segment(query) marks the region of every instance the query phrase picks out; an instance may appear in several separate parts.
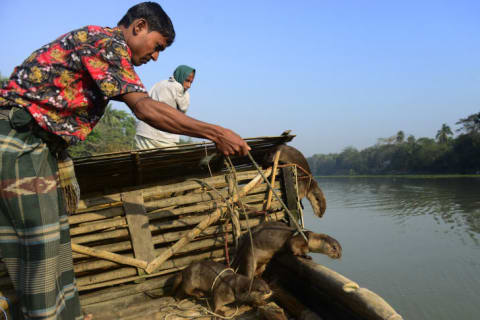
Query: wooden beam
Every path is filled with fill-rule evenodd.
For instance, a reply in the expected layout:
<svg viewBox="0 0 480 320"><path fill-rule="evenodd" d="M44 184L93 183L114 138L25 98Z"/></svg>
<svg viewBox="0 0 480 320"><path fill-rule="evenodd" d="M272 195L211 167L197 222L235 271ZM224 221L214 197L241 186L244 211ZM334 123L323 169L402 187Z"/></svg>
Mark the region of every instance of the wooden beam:
<svg viewBox="0 0 480 320"><path fill-rule="evenodd" d="M143 202L143 193L141 189L123 193L121 195L126 216L129 231L135 258L144 261L150 262L155 258L154 247L151 233L149 227L149 218L147 217ZM139 274L144 274L142 269L138 269Z"/></svg>

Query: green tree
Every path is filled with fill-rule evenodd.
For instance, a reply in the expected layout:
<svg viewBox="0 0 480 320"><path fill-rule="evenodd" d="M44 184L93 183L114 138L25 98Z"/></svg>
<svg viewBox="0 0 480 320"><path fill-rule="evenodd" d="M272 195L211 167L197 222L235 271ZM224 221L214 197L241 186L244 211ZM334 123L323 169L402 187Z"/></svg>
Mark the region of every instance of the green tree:
<svg viewBox="0 0 480 320"><path fill-rule="evenodd" d="M460 128L455 131L459 132L463 132L467 134L469 134L480 133L480 112L471 115L466 118L460 119L456 124L461 126Z"/></svg>
<svg viewBox="0 0 480 320"><path fill-rule="evenodd" d="M404 142L405 136L404 132L400 130L400 132L399 130L396 136L395 142L398 144L400 144Z"/></svg>
<svg viewBox="0 0 480 320"><path fill-rule="evenodd" d="M104 153L132 150L135 133L135 118L125 111L113 109L110 103L106 108L105 112L102 118L87 138L86 140L76 145L69 148L69 152L73 157L88 156Z"/></svg>
<svg viewBox="0 0 480 320"><path fill-rule="evenodd" d="M8 79L8 78L2 76L1 72L0 75L0 87L2 87L4 83L6 83Z"/></svg>
<svg viewBox="0 0 480 320"><path fill-rule="evenodd" d="M416 140L414 136L413 135L409 135L407 139L407 143L410 145L411 145L415 144Z"/></svg>
<svg viewBox="0 0 480 320"><path fill-rule="evenodd" d="M437 131L436 138L439 144L446 144L449 140L449 136L450 138L453 134L450 127L446 124L444 123L441 128L441 129Z"/></svg>
<svg viewBox="0 0 480 320"><path fill-rule="evenodd" d="M190 137L182 137L184 136L180 137L179 145L180 144L190 144L194 143L193 139Z"/></svg>

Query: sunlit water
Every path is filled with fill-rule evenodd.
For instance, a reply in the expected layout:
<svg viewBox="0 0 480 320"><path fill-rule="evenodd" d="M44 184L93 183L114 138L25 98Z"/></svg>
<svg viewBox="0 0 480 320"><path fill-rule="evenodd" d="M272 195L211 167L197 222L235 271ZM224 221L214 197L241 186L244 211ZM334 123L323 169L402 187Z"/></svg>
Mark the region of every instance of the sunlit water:
<svg viewBox="0 0 480 320"><path fill-rule="evenodd" d="M363 179L331 178L318 180L327 200L327 210L323 218L314 217L308 201L303 199L306 227L317 232L327 233L337 239L343 245L343 256L341 260L331 260L321 254L313 254L315 261L333 269L383 297L407 320L443 319L447 320L480 319L480 179L471 178L457 179L433 179L367 178Z"/></svg>

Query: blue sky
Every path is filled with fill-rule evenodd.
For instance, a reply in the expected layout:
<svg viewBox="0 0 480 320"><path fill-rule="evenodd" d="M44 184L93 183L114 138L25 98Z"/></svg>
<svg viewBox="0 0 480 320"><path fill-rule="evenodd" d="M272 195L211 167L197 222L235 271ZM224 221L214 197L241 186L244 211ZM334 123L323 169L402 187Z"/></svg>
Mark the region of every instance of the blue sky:
<svg viewBox="0 0 480 320"><path fill-rule="evenodd" d="M338 152L350 145L360 149L376 144L378 138L393 136L400 130L418 137L433 137L444 122L454 128L459 119L480 111L480 37L479 1L409 1L352 0L336 1L274 1L222 1L218 0L186 1L158 1L172 19L177 35L174 44L160 55L159 60L136 69L146 87L150 88L156 82L169 77L178 64L187 64L197 69L197 76L191 90L190 116L227 127L246 137L277 135L289 128L297 136L291 144L307 154ZM139 2L114 0L50 1L2 0L0 4L0 26L2 33L0 56L0 73L5 77L32 52L65 32L90 24L114 26L129 8ZM115 107L127 110L124 105L116 102Z"/></svg>

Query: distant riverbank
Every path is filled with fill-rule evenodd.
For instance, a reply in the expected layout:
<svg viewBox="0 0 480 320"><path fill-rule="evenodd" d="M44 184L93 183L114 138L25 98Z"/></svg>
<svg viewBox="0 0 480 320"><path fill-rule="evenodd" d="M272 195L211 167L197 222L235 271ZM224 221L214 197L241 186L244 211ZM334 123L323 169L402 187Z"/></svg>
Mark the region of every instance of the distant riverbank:
<svg viewBox="0 0 480 320"><path fill-rule="evenodd" d="M418 179L425 179L458 178L480 178L480 174L427 174L423 175L419 174L386 174L384 175L315 175L314 178L374 178L395 178Z"/></svg>

